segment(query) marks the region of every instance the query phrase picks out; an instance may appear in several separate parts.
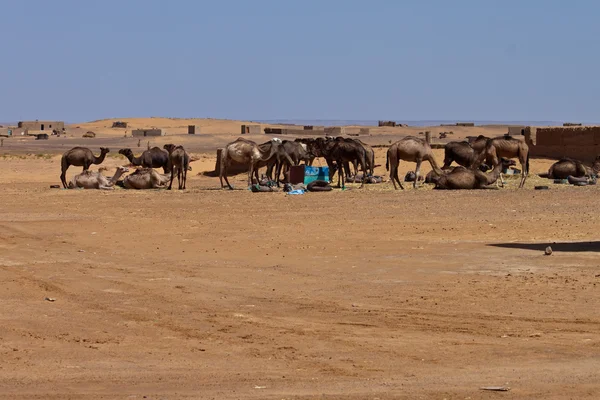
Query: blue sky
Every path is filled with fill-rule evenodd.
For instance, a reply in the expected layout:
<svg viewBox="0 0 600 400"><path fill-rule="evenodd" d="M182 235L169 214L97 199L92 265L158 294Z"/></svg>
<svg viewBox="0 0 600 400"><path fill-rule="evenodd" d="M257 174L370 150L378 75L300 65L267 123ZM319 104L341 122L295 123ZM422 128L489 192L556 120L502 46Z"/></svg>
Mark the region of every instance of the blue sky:
<svg viewBox="0 0 600 400"><path fill-rule="evenodd" d="M218 0L119 0L88 1L74 0L21 0L1 2L0 78L0 122L27 119L63 119L72 122L114 117L156 116L249 119L383 119L412 120L427 119L600 121L600 23L600 2L589 0L471 0L438 1L432 0Z"/></svg>

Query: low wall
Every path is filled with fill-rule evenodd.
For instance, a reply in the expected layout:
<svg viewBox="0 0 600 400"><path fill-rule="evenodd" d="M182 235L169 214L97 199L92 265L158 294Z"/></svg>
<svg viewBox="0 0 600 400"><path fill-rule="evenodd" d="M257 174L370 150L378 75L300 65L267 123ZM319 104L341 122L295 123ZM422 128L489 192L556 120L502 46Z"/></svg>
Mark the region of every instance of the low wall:
<svg viewBox="0 0 600 400"><path fill-rule="evenodd" d="M558 159L564 157L568 157L584 161L593 161L600 153L600 126L588 126L584 127L525 127L525 139L530 149L530 155L534 157L545 157Z"/></svg>

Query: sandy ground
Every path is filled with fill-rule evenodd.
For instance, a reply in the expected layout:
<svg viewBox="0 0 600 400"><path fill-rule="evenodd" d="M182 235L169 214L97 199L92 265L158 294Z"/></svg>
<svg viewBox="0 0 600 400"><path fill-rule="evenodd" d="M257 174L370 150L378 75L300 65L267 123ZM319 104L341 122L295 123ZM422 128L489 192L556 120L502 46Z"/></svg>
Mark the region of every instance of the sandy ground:
<svg viewBox="0 0 600 400"><path fill-rule="evenodd" d="M577 187L549 184L550 191L533 191L542 179L531 178L524 190L518 190L516 177L502 190L447 192L424 188L393 192L390 183L289 197L282 193L251 193L246 190L220 191L218 179L197 175L214 167L214 151L197 153L186 191L96 191L49 189L49 185L59 183L60 158L51 151L24 156L17 150L0 158L0 302L0 399L240 399L389 399L568 399L597 399L600 392L600 288L597 186ZM532 172L546 171L551 160L532 160ZM125 159L113 155L102 164L111 171ZM482 386L508 386L512 390L502 393L481 391ZM246 178L241 174L232 179L241 189ZM377 164L384 163L384 149L377 150ZM555 249L551 257L543 254L548 243ZM198 149L215 145L209 137ZM401 174L414 166L403 163ZM72 166L68 178L81 170Z"/></svg>

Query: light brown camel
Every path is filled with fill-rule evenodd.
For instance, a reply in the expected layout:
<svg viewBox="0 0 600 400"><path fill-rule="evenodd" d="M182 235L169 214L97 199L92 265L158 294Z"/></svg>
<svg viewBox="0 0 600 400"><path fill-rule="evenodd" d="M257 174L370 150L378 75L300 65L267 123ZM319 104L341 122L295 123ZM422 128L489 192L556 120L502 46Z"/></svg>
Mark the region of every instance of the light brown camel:
<svg viewBox="0 0 600 400"><path fill-rule="evenodd" d="M113 177L109 179L99 172L93 172L89 170L86 170L79 174L74 176L68 186L69 189L81 188L86 189L92 189L113 190L115 184L123 173L129 172L127 167L117 167L116 171Z"/></svg>
<svg viewBox="0 0 600 400"><path fill-rule="evenodd" d="M221 162L219 176L221 187L224 189L223 178L230 190L234 190L230 184L227 177L227 169L232 161L249 166L248 179L248 186L252 186L252 177L254 174L258 183L260 180L258 174L258 163L265 162L272 158L276 153L279 147L273 144L269 150L262 150L255 142L241 138L238 138L237 140L226 145L221 155Z"/></svg>
<svg viewBox="0 0 600 400"><path fill-rule="evenodd" d="M479 167L485 160L489 166L495 167L500 161L502 157L511 159L518 158L521 165L521 180L519 186L520 189L524 186L529 170L529 149L525 141L514 138L508 135L502 136L488 140L485 147L480 153L476 162L474 162L473 167ZM501 185L504 186L504 180L501 172L500 177Z"/></svg>
<svg viewBox="0 0 600 400"><path fill-rule="evenodd" d="M151 168L140 168L124 178L123 183L123 187L127 189L135 189L139 190L146 189L153 189L164 188L170 179L170 174L161 174Z"/></svg>
<svg viewBox="0 0 600 400"><path fill-rule="evenodd" d="M591 168L586 166L580 161L568 158L564 158L554 163L549 169L548 173L538 175L541 177L552 179L566 179L570 176L576 177L580 177L596 175L600 172L600 156L597 156Z"/></svg>
<svg viewBox="0 0 600 400"><path fill-rule="evenodd" d="M64 153L61 160L61 174L60 178L64 188L67 188L66 172L70 165L77 166L83 166L83 171L87 171L92 164L100 165L104 161L106 154L111 150L102 147L100 148L101 152L99 157L95 157L90 149L82 147L75 147Z"/></svg>
<svg viewBox="0 0 600 400"><path fill-rule="evenodd" d="M387 152L386 161L386 169L390 171L390 179L397 190L396 181L402 190L404 188L398 176L398 168L400 160L408 161L416 163L415 175L415 179L412 186L416 189L419 176L422 161L428 161L433 169L437 174L441 175L442 173L435 159L430 145L423 139L412 136L408 136L391 145Z"/></svg>
<svg viewBox="0 0 600 400"><path fill-rule="evenodd" d="M496 164L493 170L489 173L485 173L477 169L470 169L460 166L456 167L451 171L440 176L435 183L436 184L435 189L451 189L455 190L462 189L483 189L492 184L495 183L501 174L502 170L516 164L513 160L502 158L500 162Z"/></svg>
<svg viewBox="0 0 600 400"><path fill-rule="evenodd" d="M176 171L178 182L178 190L185 190L186 186L187 173L189 166L190 160L189 156L185 150L182 146L177 146L173 144L167 144L163 147L169 154L169 160L171 167L171 173L169 187L168 185L168 190L171 190L174 177Z"/></svg>

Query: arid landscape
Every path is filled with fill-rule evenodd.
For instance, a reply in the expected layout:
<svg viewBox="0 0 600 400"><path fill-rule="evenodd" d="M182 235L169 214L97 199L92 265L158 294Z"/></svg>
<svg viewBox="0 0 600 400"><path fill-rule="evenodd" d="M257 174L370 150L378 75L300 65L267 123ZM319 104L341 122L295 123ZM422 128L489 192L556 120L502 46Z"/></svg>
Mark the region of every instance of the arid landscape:
<svg viewBox="0 0 600 400"><path fill-rule="evenodd" d="M237 191L220 190L219 178L204 175L215 168L216 149L240 137L240 120L127 119L128 129L112 128L113 119L70 125L65 135L44 140L18 136L4 139L0 152L0 302L0 398L11 399L528 399L598 399L600 391L600 243L597 186L575 187L539 177L555 160L531 159L530 175L523 189L517 189L519 177L509 177L505 188L493 190L435 191L431 185L394 192L391 182L296 196L279 193L252 193L246 189L247 174L231 177ZM87 146L97 155L101 146L111 148L105 162L90 169L107 168L106 175L129 162L117 150L129 146L137 155L148 147L168 143L182 144L193 157L186 190L69 190L49 188L59 184L61 154L75 146ZM506 133L507 126L441 127L371 127L371 135L359 138L369 144L386 146L402 137L429 130L437 143L483 134L492 137ZM137 139L129 134L136 127L165 129L167 136ZM385 176L385 147L376 147L376 174ZM261 144L271 136L254 134L245 136ZM187 125L199 125L201 134L186 135ZM415 163L400 162L401 178ZM439 131L454 131L443 141L436 138ZM67 180L82 170L74 166L67 171ZM503 392L481 390L485 387L511 388ZM440 166L444 149L433 150ZM97 135L92 140L80 137L89 130ZM534 190L535 185L548 185L550 190ZM346 127L348 133L356 133L361 127Z"/></svg>

